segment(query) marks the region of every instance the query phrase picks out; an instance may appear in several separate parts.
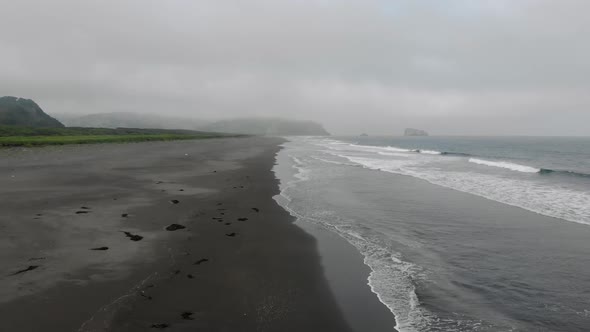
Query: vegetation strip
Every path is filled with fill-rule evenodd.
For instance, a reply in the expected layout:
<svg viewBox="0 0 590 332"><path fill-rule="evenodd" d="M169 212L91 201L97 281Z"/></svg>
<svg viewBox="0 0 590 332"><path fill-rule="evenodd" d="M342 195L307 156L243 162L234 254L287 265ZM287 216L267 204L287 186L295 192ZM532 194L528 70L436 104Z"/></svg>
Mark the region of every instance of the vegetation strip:
<svg viewBox="0 0 590 332"><path fill-rule="evenodd" d="M105 143L115 143L153 141L181 140L192 139L200 139L222 137L221 135L183 135L161 134L149 134L147 135L135 134L129 135L91 135L69 136L16 136L0 137L0 146L32 146L53 145L76 144Z"/></svg>

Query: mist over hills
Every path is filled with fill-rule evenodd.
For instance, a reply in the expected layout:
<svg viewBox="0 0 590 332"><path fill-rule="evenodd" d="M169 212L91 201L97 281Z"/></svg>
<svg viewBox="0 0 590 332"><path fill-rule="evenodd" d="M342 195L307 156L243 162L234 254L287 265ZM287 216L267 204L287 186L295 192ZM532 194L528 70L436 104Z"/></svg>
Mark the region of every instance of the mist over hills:
<svg viewBox="0 0 590 332"><path fill-rule="evenodd" d="M57 114L56 117L60 119L65 125L72 127L116 128L140 128L163 129L179 129L194 130L205 125L206 121L201 121L189 118L182 118L162 116L151 114L142 114L130 112L112 112L110 113L99 113L80 116L65 114Z"/></svg>
<svg viewBox="0 0 590 332"><path fill-rule="evenodd" d="M270 136L277 135L282 135L323 136L330 135L321 124L311 121L301 121L276 118L241 118L218 121L199 129L206 131L234 133L256 135L266 135Z"/></svg>
<svg viewBox="0 0 590 332"><path fill-rule="evenodd" d="M105 113L85 115L76 117L67 115L57 115L66 125L76 127L115 128L123 127L132 128L177 129L195 130L212 132L275 136L278 135L310 135L317 136L330 135L321 124L311 121L302 121L277 118L247 118L229 119L217 121L207 121L188 118L179 118L128 112L115 112L111 113Z"/></svg>
<svg viewBox="0 0 590 332"><path fill-rule="evenodd" d="M0 97L0 125L9 126L59 128L66 126L71 127L110 128L138 128L161 129L177 129L239 134L276 136L281 135L310 135L317 136L330 135L321 124L311 121L290 120L279 118L247 118L229 119L217 121L207 121L191 118L170 117L152 114L145 114L129 112L122 112L100 113L78 116L67 114L57 114L56 116L61 122L47 114L33 100L14 97Z"/></svg>

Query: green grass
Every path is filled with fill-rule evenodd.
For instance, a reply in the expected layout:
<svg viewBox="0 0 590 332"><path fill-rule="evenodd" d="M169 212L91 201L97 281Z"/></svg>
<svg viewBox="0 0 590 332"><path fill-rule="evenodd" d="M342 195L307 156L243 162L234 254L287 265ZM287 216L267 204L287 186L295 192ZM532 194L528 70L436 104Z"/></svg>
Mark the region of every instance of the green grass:
<svg viewBox="0 0 590 332"><path fill-rule="evenodd" d="M130 135L134 134L141 135L167 134L176 135L215 135L220 136L224 134L186 130L162 129L151 129L129 128L98 128L76 127L55 128L31 127L9 126L4 126L0 125L0 137L13 136L87 136L110 135Z"/></svg>
<svg viewBox="0 0 590 332"><path fill-rule="evenodd" d="M213 138L224 137L234 137L238 135L185 130L153 129L127 128L86 128L76 127L54 128L21 127L15 126L0 126L0 147L31 146L59 145L70 144L113 143L180 140Z"/></svg>
<svg viewBox="0 0 590 332"><path fill-rule="evenodd" d="M128 135L87 135L65 136L14 136L0 137L0 146L8 147L23 146L38 146L53 145L76 144L109 143L143 142L146 141L166 141L175 140L202 139L220 137L222 135L189 135L167 134L130 134Z"/></svg>

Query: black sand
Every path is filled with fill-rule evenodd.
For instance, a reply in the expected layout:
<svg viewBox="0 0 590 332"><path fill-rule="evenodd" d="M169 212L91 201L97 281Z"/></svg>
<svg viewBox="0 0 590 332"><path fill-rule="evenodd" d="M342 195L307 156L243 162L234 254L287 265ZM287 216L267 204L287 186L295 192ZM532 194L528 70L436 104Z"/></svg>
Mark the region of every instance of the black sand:
<svg viewBox="0 0 590 332"><path fill-rule="evenodd" d="M376 326L349 324L350 317L344 317L342 307L348 312L354 307L354 297L344 305L336 300L324 275L315 239L293 223L293 219L271 199L277 192L277 183L271 170L280 140L265 138L219 139L219 140L76 146L4 150L0 151L0 232L0 331L144 331L148 330L185 331L348 331L356 330L379 331L391 330L393 319L371 292L359 292L363 309L367 302L378 311L383 323ZM348 263L358 267L359 276L366 271L359 256Z"/></svg>

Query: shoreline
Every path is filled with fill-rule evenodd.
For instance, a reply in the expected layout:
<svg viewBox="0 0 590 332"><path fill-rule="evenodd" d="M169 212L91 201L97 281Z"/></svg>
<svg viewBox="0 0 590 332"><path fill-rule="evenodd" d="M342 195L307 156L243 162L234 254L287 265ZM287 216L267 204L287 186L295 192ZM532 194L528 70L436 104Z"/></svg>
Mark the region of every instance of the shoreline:
<svg viewBox="0 0 590 332"><path fill-rule="evenodd" d="M21 274L17 278L1 277L2 288L16 279L22 292L13 300L0 301L0 312L6 329L32 331L42 327L46 331L141 331L153 327L176 331L199 328L213 330L352 331L324 273L317 240L294 223L294 219L271 198L278 193L278 182L271 170L281 140L270 138L237 138L200 141L188 141L109 146L66 147L44 151L32 158L31 154L11 155L3 169L16 176L2 181L3 207L11 206L3 216L15 216L15 221L5 227L17 227L13 235L29 232L37 248L8 259L9 253L2 254L2 270L13 271L25 265L27 257L46 256L38 269ZM55 230L73 223L76 227L71 234L43 247ZM77 205L89 207L93 213L73 215ZM136 243L124 237L123 231L144 237ZM34 226L40 223L49 230L43 234L35 234ZM164 230L173 223L187 228L173 231ZM32 208L23 214L23 199ZM110 248L106 251L90 251L102 245ZM35 208L40 211L39 219L34 219ZM9 243L15 249L25 243ZM152 274L156 280L143 281ZM72 187L81 191L72 195Z"/></svg>

